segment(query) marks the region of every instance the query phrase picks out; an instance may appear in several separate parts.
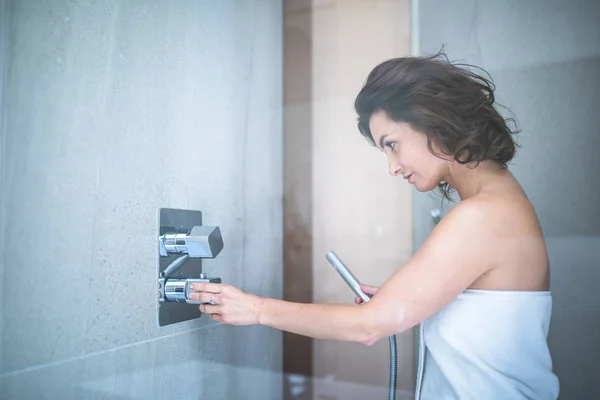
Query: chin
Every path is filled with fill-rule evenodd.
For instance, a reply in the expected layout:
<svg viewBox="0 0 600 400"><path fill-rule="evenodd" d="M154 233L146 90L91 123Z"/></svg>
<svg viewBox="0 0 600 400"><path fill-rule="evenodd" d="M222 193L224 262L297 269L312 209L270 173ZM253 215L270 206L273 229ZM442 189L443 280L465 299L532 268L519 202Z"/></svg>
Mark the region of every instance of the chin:
<svg viewBox="0 0 600 400"><path fill-rule="evenodd" d="M420 182L416 182L412 184L416 190L420 192L429 192L434 190L439 186L435 183L429 183L421 184Z"/></svg>

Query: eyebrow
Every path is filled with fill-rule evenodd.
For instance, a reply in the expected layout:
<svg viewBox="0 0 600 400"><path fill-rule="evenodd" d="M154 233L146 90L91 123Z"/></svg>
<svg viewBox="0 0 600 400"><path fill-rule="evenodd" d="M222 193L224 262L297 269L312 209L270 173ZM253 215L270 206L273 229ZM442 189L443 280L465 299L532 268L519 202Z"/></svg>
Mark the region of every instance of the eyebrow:
<svg viewBox="0 0 600 400"><path fill-rule="evenodd" d="M390 134L386 134L382 135L379 141L380 148L382 148L382 150L384 146L384 142L385 138Z"/></svg>

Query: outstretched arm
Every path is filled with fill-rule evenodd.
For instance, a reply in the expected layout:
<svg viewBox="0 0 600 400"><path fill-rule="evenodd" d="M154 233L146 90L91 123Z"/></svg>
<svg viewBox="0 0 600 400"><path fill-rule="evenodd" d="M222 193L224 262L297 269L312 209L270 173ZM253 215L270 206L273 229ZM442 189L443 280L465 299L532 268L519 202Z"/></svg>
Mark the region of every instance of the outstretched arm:
<svg viewBox="0 0 600 400"><path fill-rule="evenodd" d="M370 345L383 338L409 329L444 307L479 277L494 267L491 262L490 251L494 233L490 226L495 218L486 205L476 201L467 200L460 203L441 221L426 242L407 264L386 281L377 294L367 303L358 306L296 303L254 296L244 293L229 285L213 284L195 284L193 289L199 292L192 295L194 299L209 302L213 295L217 305L202 304L200 310L210 314L212 318L223 323L240 325L261 324L282 330L316 338L353 341Z"/></svg>

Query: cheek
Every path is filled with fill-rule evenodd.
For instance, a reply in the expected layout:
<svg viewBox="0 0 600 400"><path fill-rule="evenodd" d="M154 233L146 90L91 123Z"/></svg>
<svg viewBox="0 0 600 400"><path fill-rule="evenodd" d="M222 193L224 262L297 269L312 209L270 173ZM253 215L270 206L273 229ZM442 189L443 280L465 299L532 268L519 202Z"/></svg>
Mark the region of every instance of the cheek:
<svg viewBox="0 0 600 400"><path fill-rule="evenodd" d="M401 148L399 152L398 152L394 156L396 160L401 165L402 165L405 170L410 170L411 172L415 172L414 170L419 168L420 164L420 160L419 151L413 147L406 146Z"/></svg>
<svg viewBox="0 0 600 400"><path fill-rule="evenodd" d="M412 172L425 177L432 174L430 173L435 169L436 163L434 163L430 153L422 151L422 149L413 149L406 151L402 156L403 163L404 167Z"/></svg>
<svg viewBox="0 0 600 400"><path fill-rule="evenodd" d="M415 167L415 171L417 174L417 178L415 182L415 187L420 191L427 191L434 190L440 182L443 174L443 162L438 158L428 152L425 154L420 154L418 158L418 163Z"/></svg>

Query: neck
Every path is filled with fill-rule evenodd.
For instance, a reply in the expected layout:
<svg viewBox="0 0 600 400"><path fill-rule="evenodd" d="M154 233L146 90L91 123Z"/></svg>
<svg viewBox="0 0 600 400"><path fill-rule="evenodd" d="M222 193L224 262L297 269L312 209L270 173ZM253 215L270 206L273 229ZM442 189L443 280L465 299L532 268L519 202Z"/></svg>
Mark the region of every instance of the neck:
<svg viewBox="0 0 600 400"><path fill-rule="evenodd" d="M449 183L457 192L461 200L465 200L478 194L488 185L493 184L495 177L503 176L511 173L501 167L496 163L491 161L485 161L480 163L477 167L468 166L455 163L450 164L449 173L445 181Z"/></svg>

